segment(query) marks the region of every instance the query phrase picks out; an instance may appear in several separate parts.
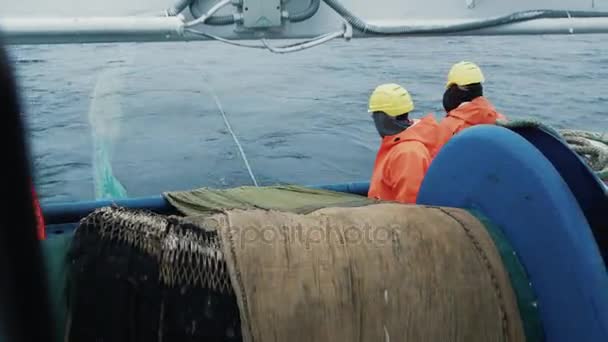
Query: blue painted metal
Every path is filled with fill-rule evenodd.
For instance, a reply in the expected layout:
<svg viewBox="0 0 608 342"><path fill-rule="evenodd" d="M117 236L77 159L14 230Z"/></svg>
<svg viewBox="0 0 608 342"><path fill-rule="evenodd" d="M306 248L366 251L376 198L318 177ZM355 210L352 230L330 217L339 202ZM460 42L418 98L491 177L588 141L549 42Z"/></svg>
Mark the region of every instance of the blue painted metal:
<svg viewBox="0 0 608 342"><path fill-rule="evenodd" d="M167 202L163 196L153 196L151 197L90 201L67 203L59 203L43 205L43 210L45 221L48 225L78 222L82 218L86 216L96 209L107 206L114 205L134 209L143 209L162 214L171 214L176 213L175 209ZM332 191L356 194L366 196L369 186L369 182L356 182L350 183L309 186L312 188L323 189Z"/></svg>
<svg viewBox="0 0 608 342"><path fill-rule="evenodd" d="M538 300L539 310L548 341L608 341L608 274L588 223L574 196L556 169L542 153L521 136L505 128L483 125L465 130L454 137L442 150L431 165L420 190L417 202L424 204L475 209L487 217L501 229L510 241L527 271Z"/></svg>
<svg viewBox="0 0 608 342"><path fill-rule="evenodd" d="M601 252L605 263L608 264L608 196L603 183L578 154L571 150L562 138L545 129L533 127L510 128L522 136L540 150L543 154L554 166L566 182L581 208L592 230Z"/></svg>
<svg viewBox="0 0 608 342"><path fill-rule="evenodd" d="M77 222L82 218L99 208L113 205L135 209L144 209L163 214L169 214L175 211L162 196L153 196L155 197L133 198L113 200L108 200L88 201L69 203L59 203L44 205L42 207L45 220L45 223L49 225L54 224L70 223Z"/></svg>
<svg viewBox="0 0 608 342"><path fill-rule="evenodd" d="M363 196L367 196L368 191L369 187L369 182L355 182L351 183L346 183L323 185L318 185L310 186L311 188L315 188L328 190L332 191L348 193L355 194Z"/></svg>

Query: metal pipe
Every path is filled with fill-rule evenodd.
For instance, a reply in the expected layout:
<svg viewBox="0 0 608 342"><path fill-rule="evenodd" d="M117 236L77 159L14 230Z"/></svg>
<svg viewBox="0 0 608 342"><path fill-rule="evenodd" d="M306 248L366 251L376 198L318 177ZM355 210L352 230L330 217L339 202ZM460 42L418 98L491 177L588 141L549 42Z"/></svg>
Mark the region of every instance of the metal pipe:
<svg viewBox="0 0 608 342"><path fill-rule="evenodd" d="M0 28L8 44L34 44L75 43L124 42L159 41L169 41L183 39L183 22L177 17L92 17L90 18L14 18L0 19Z"/></svg>
<svg viewBox="0 0 608 342"><path fill-rule="evenodd" d="M68 203L57 203L42 205L46 225L56 224L74 223L85 217L98 208L114 205L134 209L143 209L162 214L172 214L176 211L163 196L155 196L151 197L110 200L88 201ZM355 194L363 196L367 196L369 186L369 182L357 182L349 183L308 186L311 188Z"/></svg>
<svg viewBox="0 0 608 342"><path fill-rule="evenodd" d="M0 19L0 30L9 44L16 45L39 44L76 44L81 43L146 42L209 40L206 36L185 33L183 22L177 17L155 17L151 18L133 17L118 17L116 18L100 18ZM577 34L608 33L608 18L564 18L562 19L539 19L477 30L443 34L436 33L422 34L403 34L398 36L447 36L504 35ZM313 26L291 30L287 33L283 32L268 33L265 39L290 39L313 38L323 33ZM458 22L458 20L401 20L399 21L375 21L374 24L408 25L413 28L431 23L449 25ZM250 32L239 33L226 26L225 30L215 31L226 39L254 39ZM380 37L375 34L365 34L355 30L353 37ZM336 22L336 31L340 28L341 22Z"/></svg>

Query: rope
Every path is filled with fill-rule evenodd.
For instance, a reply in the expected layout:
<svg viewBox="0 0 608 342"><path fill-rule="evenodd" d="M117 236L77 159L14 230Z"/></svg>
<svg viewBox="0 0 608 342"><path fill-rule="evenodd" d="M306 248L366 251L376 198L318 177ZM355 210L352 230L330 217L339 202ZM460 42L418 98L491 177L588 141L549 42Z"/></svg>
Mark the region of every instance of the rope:
<svg viewBox="0 0 608 342"><path fill-rule="evenodd" d="M253 183L256 187L260 187L254 175L247 158L243 148L238 139L229 122L225 112L219 98L210 86L208 86L208 82L205 82L205 86L213 98L220 113L222 117L226 127L231 135L238 149L251 179Z"/></svg>
<svg viewBox="0 0 608 342"><path fill-rule="evenodd" d="M589 165L599 176L602 180L608 180L608 135L604 133L591 132L578 130L559 130L562 136L573 150L586 160Z"/></svg>
<svg viewBox="0 0 608 342"><path fill-rule="evenodd" d="M562 140L575 152L584 159L591 169L597 174L599 178L605 181L608 180L608 133L601 133L589 131L564 129L558 130L543 124L535 120L516 120L508 122L497 122L498 125L508 128L535 127L544 129Z"/></svg>

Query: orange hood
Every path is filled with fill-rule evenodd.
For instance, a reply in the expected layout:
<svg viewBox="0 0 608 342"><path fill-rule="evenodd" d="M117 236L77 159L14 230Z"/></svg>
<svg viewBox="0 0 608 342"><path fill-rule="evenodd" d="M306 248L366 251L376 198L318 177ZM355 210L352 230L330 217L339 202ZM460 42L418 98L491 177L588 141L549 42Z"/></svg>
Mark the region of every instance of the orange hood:
<svg viewBox="0 0 608 342"><path fill-rule="evenodd" d="M430 156L435 156L439 150L447 141L452 135L452 134L440 125L432 114L429 114L399 134L383 138L382 147L385 148L390 148L398 144L410 141L416 141L421 143L428 149Z"/></svg>
<svg viewBox="0 0 608 342"><path fill-rule="evenodd" d="M473 101L464 103L455 109L449 112L447 116L442 121L440 125L451 132L451 134L456 134L462 130L475 125L486 124L495 124L498 119L505 120L505 116L497 112L492 104L485 97L477 97Z"/></svg>
<svg viewBox="0 0 608 342"><path fill-rule="evenodd" d="M447 117L450 117L462 120L471 126L481 124L494 124L499 119L506 119L503 115L497 112L493 105L484 97L480 96L469 102L465 103L448 113Z"/></svg>

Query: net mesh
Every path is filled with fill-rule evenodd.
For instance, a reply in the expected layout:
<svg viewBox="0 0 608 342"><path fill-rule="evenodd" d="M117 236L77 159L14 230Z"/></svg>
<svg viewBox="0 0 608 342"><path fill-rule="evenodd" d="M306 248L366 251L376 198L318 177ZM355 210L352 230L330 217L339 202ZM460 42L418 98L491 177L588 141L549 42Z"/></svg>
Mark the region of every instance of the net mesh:
<svg viewBox="0 0 608 342"><path fill-rule="evenodd" d="M97 210L82 221L79 230L91 234L97 233L101 239L124 243L156 259L159 264L159 279L164 285L173 287L183 285L206 288L216 291L230 293L232 289L221 250L218 235L214 230L206 230L191 223L181 217L166 217L143 211L130 210L116 207L106 207Z"/></svg>
<svg viewBox="0 0 608 342"><path fill-rule="evenodd" d="M186 218L170 216L166 217L149 212L115 207L106 207L97 210L82 220L75 233L68 255L68 263L70 268L69 297L68 341L201 341L240 341L240 321L238 309L217 234L214 230L202 228L188 222Z"/></svg>

